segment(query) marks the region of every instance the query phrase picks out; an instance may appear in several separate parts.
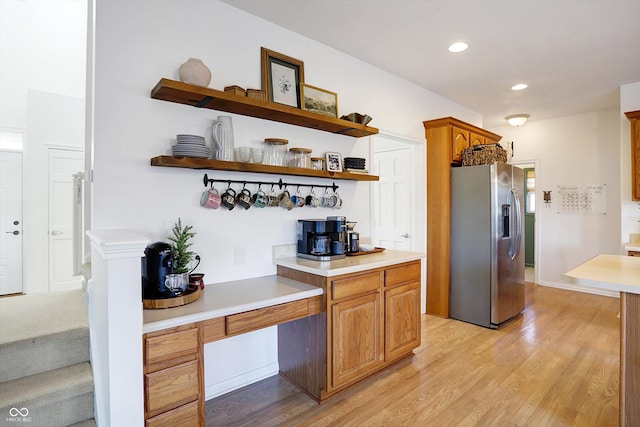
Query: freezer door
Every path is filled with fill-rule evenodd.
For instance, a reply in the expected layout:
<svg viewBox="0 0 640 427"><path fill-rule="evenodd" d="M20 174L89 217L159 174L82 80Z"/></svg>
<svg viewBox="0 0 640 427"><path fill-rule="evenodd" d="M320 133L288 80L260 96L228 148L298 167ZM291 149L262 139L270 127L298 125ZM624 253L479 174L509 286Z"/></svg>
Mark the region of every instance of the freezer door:
<svg viewBox="0 0 640 427"><path fill-rule="evenodd" d="M494 189L492 196L493 221L495 222L494 247L496 247L496 269L491 288L491 324L497 325L515 316L524 309L524 252L523 229L524 207L521 199L524 192L524 175L522 169L506 164L497 163L496 168L496 176L493 181Z"/></svg>

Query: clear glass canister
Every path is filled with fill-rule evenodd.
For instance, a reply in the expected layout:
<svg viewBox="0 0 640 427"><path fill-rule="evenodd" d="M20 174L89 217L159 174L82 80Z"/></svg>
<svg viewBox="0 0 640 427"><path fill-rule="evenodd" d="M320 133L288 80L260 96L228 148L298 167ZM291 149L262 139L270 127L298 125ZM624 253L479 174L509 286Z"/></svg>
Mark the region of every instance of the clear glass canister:
<svg viewBox="0 0 640 427"><path fill-rule="evenodd" d="M291 148L290 150L289 167L302 168L311 168L311 159L310 155L313 150L306 148Z"/></svg>
<svg viewBox="0 0 640 427"><path fill-rule="evenodd" d="M318 157L312 157L311 159L311 163L312 169L317 170L324 170L324 158Z"/></svg>
<svg viewBox="0 0 640 427"><path fill-rule="evenodd" d="M287 139L273 138L267 138L264 140L265 144L265 151L264 155L263 164L275 166L288 166L288 156L287 147L288 141Z"/></svg>

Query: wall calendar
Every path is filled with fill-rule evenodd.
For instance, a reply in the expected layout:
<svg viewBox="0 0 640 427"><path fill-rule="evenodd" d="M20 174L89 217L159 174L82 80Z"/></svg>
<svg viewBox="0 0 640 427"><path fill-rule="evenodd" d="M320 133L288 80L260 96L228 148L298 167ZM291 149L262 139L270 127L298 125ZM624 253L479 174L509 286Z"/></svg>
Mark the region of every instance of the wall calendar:
<svg viewBox="0 0 640 427"><path fill-rule="evenodd" d="M558 214L572 214L595 215L606 215L606 184L600 184L598 185L559 185L558 189L559 205Z"/></svg>

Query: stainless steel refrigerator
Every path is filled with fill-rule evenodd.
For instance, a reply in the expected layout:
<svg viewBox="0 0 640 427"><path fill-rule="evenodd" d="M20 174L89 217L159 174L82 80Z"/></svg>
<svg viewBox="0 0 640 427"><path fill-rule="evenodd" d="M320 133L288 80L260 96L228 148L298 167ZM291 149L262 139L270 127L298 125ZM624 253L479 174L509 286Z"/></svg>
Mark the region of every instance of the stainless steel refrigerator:
<svg viewBox="0 0 640 427"><path fill-rule="evenodd" d="M489 165L460 167L451 169L451 233L450 314L452 318L487 327L494 328L517 315L524 309L524 245L523 232L524 204L522 199L524 192L524 175L521 169L507 164L496 163Z"/></svg>

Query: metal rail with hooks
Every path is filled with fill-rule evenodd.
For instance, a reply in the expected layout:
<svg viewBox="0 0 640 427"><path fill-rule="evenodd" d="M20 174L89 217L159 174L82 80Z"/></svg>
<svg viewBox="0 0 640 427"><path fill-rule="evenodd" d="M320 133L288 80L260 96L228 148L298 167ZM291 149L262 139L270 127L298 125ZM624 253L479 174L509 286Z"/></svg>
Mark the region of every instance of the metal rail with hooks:
<svg viewBox="0 0 640 427"><path fill-rule="evenodd" d="M334 183L330 185L322 184L294 183L285 182L280 178L277 182L273 181L263 181L241 180L215 179L209 178L205 172L203 179L204 186L207 187L215 182L225 183L229 183L229 187L232 183L247 185L245 184L265 185L278 186L280 190L284 187L300 187L323 188L331 188L334 192L340 187Z"/></svg>

